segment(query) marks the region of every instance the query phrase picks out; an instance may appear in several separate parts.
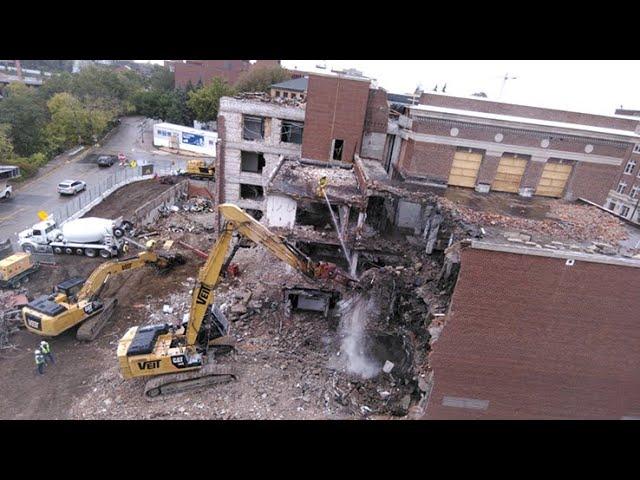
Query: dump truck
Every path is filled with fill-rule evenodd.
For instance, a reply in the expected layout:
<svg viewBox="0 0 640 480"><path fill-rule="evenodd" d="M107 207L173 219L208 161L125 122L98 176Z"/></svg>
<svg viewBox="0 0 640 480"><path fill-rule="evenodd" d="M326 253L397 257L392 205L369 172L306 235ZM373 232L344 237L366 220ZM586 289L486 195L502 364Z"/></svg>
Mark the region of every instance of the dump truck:
<svg viewBox="0 0 640 480"><path fill-rule="evenodd" d="M18 288L22 283L26 282L31 274L39 269L39 263L28 253L16 253L6 258L0 260L0 288Z"/></svg>
<svg viewBox="0 0 640 480"><path fill-rule="evenodd" d="M91 257L99 256L106 258L117 256L122 252L125 244L125 236L132 227L131 222L125 221L121 217L115 220L91 217L69 221L59 227L55 219L48 218L19 233L18 243L24 252L31 253L45 253L85 255Z"/></svg>

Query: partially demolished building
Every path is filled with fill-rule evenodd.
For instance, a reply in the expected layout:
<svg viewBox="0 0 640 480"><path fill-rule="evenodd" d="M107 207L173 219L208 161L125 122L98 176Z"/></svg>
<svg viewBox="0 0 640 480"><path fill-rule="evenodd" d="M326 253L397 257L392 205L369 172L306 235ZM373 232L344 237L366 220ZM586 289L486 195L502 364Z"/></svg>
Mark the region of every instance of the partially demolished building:
<svg viewBox="0 0 640 480"><path fill-rule="evenodd" d="M341 75L310 75L305 101L276 99L265 96L221 99L216 201L237 203L314 258L331 260L356 275L408 262L408 250L422 252L418 264L427 263L440 272L414 279L416 292L425 290L422 281L433 282L432 294L420 297L429 304L422 320L430 335L429 387L421 386L424 418L619 418L639 415L640 384L635 373L640 363L639 330L633 321L638 299L623 293L640 281L637 244L620 242L640 233L605 211L609 191L640 140L639 120L563 112L423 93L419 105L404 105L402 113L390 108L386 92L362 77L352 78ZM605 208L574 202L582 198ZM606 353L616 343L616 355Z"/></svg>

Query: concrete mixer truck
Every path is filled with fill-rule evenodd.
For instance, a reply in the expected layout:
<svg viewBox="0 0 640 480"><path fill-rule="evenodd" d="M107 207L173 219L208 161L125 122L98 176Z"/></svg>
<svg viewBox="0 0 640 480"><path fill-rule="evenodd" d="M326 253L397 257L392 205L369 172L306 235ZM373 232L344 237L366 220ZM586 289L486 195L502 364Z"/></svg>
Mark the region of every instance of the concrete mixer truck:
<svg viewBox="0 0 640 480"><path fill-rule="evenodd" d="M44 253L85 255L91 257L100 256L104 258L110 258L119 255L125 244L125 236L132 227L130 222L122 220L122 216L115 220L91 217L68 221L59 227L54 218L48 218L19 233L18 243L24 252L31 253Z"/></svg>

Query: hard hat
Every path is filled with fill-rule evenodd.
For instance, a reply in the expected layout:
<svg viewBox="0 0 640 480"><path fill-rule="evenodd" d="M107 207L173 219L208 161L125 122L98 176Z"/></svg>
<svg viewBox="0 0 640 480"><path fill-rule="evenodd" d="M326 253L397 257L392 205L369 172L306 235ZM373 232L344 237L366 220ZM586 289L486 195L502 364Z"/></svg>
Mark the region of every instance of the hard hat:
<svg viewBox="0 0 640 480"><path fill-rule="evenodd" d="M41 353L40 350L35 350L35 354L40 354Z"/></svg>
<svg viewBox="0 0 640 480"><path fill-rule="evenodd" d="M40 342L40 345L45 345L46 344L46 340L45 342L44 340Z"/></svg>

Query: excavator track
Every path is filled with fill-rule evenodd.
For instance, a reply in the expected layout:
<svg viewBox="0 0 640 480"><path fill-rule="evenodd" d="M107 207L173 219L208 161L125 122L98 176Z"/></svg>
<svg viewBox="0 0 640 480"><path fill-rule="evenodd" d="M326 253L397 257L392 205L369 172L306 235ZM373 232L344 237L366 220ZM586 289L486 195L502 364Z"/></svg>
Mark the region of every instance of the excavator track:
<svg viewBox="0 0 640 480"><path fill-rule="evenodd" d="M146 399L151 401L161 398L165 395L178 393L189 390L206 387L217 384L228 383L238 378L233 368L213 363L211 363L197 370L194 370L180 374L167 374L159 376L148 381L145 386L144 394Z"/></svg>
<svg viewBox="0 0 640 480"><path fill-rule="evenodd" d="M106 301L102 310L96 314L90 317L81 324L76 333L76 339L83 341L93 341L98 335L110 319L118 302L117 299L112 298Z"/></svg>

